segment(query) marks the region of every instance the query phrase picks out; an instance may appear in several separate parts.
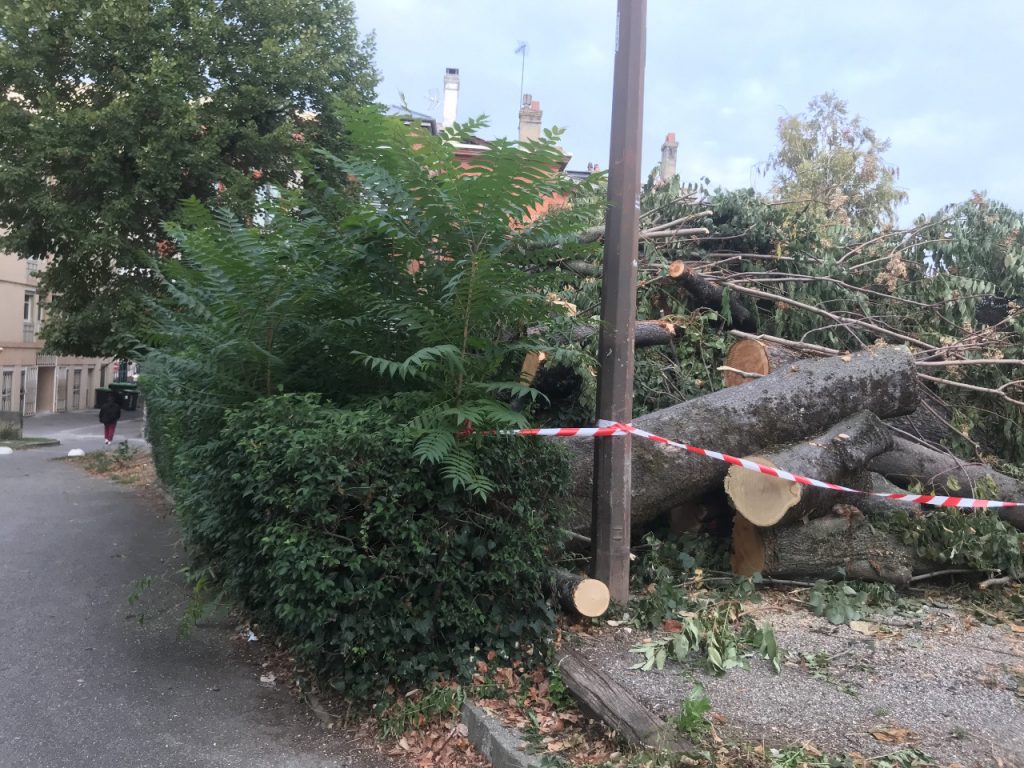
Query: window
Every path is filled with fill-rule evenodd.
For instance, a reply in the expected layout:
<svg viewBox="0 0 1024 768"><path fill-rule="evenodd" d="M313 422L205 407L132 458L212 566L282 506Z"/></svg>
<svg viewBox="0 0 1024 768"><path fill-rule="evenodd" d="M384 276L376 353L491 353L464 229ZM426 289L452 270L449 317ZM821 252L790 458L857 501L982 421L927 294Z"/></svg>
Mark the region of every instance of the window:
<svg viewBox="0 0 1024 768"><path fill-rule="evenodd" d="M34 294L31 292L25 292L24 301L23 318L26 323L33 323L33 308Z"/></svg>
<svg viewBox="0 0 1024 768"><path fill-rule="evenodd" d="M2 372L2 379L0 379L0 411L11 411L13 400L13 388L14 374L13 370L6 370Z"/></svg>

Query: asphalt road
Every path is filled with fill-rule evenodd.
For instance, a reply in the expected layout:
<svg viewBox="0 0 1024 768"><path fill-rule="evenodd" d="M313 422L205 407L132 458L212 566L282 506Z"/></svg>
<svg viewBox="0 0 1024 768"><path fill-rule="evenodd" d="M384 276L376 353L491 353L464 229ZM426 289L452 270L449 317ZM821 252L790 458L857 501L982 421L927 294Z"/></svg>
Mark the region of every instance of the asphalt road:
<svg viewBox="0 0 1024 768"><path fill-rule="evenodd" d="M64 443L58 448L31 449L0 457L0 767L7 768L319 768L328 766L379 767L390 763L362 749L353 736L326 730L281 686L260 683L260 668L240 652L228 619L204 623L183 641L176 636L186 593L177 572L182 565L176 525L153 496L89 475L61 458L71 448L101 449L102 433L94 410L79 414L39 417L27 424L26 434L55 436ZM140 626L128 601L138 580L150 577L155 582L142 599L149 618ZM118 438L139 439L141 418L129 418L121 422ZM259 642L247 648L259 656Z"/></svg>

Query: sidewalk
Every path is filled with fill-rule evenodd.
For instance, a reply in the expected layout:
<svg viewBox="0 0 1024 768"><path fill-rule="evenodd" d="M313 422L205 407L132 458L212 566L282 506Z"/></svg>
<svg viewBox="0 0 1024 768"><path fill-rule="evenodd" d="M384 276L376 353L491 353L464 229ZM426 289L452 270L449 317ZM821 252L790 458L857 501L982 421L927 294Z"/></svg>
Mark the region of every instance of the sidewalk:
<svg viewBox="0 0 1024 768"><path fill-rule="evenodd" d="M86 451L103 449L103 425L98 421L98 409L85 410L55 414L43 414L24 418L23 434L26 437L46 437L60 440L62 450L51 450L47 452L65 455L71 448L80 448ZM123 411L122 416L118 423L115 439L115 445L126 439L134 447L143 447L147 445L143 435L143 411L141 407L134 411Z"/></svg>
<svg viewBox="0 0 1024 768"><path fill-rule="evenodd" d="M94 411L27 419L26 434L61 438L62 446L21 451L0 457L0 698L0 767L15 768L383 768L393 765L340 728L327 732L282 685L260 683L261 668L246 656L260 657L272 649L233 639L234 623L226 620L204 622L184 641L176 635L188 596L179 573L183 563L177 524L154 496L89 475L63 457L72 446L94 451L102 447L102 433ZM141 410L120 422L118 436L140 444ZM147 618L140 626L128 598L147 577L154 583L141 594Z"/></svg>

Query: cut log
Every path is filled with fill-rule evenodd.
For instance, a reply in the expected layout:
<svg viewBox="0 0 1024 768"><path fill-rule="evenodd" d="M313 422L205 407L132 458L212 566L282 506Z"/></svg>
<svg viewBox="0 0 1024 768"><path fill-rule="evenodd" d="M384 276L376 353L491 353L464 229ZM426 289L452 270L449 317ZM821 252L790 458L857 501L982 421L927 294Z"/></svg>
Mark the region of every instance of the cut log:
<svg viewBox="0 0 1024 768"><path fill-rule="evenodd" d="M741 385L761 376L770 374L807 357L794 349L768 343L755 339L741 339L731 346L725 360L725 366L734 370L725 372L725 387L731 387ZM758 374L758 376L745 376L734 371L740 371L752 374Z"/></svg>
<svg viewBox="0 0 1024 768"><path fill-rule="evenodd" d="M721 287L710 282L682 261L672 261L668 271L668 277L683 287L698 305L712 309L720 313L724 311L724 293ZM755 316L734 296L730 294L729 301L730 327L749 332L755 332L757 325Z"/></svg>
<svg viewBox="0 0 1024 768"><path fill-rule="evenodd" d="M635 325L634 346L636 348L671 344L675 339L676 334L674 325L668 321L658 320L638 320ZM599 334L599 328L595 326L582 325L572 328L572 339L576 342L583 342Z"/></svg>
<svg viewBox="0 0 1024 768"><path fill-rule="evenodd" d="M754 525L737 513L734 521L732 561L733 572L743 577L759 572L768 577L806 580L844 578L888 582L901 587L909 585L913 572L914 558L910 549L894 536L870 526L861 511L848 504L834 506L832 514L801 524L764 529Z"/></svg>
<svg viewBox="0 0 1024 768"><path fill-rule="evenodd" d="M1024 501L1024 483L999 472L987 464L965 462L949 454L933 450L901 438L895 438L893 449L877 456L870 463L870 468L903 488L916 483L921 485L924 493L962 497L989 497L990 492L997 501ZM1001 520L1024 532L1024 508L1016 507L994 508Z"/></svg>
<svg viewBox="0 0 1024 768"><path fill-rule="evenodd" d="M795 474L852 487L863 487L868 482L864 468L872 457L891 449L893 442L891 433L874 413L864 412L841 422L811 440L763 455L748 457L759 463L781 468ZM755 525L765 527L780 525L802 518L817 517L827 513L833 505L844 501L848 494L798 483L749 470L739 466L731 466L725 480L725 490L735 510Z"/></svg>
<svg viewBox="0 0 1024 768"><path fill-rule="evenodd" d="M919 400L913 358L905 347L879 347L846 358L825 358L802 363L797 371L783 371L737 388L725 389L638 417L632 421L637 427L668 438L735 455L748 455L772 446L807 439L840 420L865 410L884 418L914 411ZM695 497L723 482L729 464L667 447L642 438L598 438L632 440L632 519L634 532L648 530L658 518L686 499ZM571 527L586 534L591 524L594 441L571 441L576 511Z"/></svg>
<svg viewBox="0 0 1024 768"><path fill-rule="evenodd" d="M890 514L903 512L908 513L916 512L919 508L916 504L896 501L874 496L865 495L857 497L851 502L870 518L884 518ZM882 475L873 472L869 473L870 491L884 493L908 493L905 489L899 487L890 482Z"/></svg>
<svg viewBox="0 0 1024 768"><path fill-rule="evenodd" d="M560 676L567 689L577 698L586 712L611 727L631 745L685 752L694 748L668 725L650 711L627 689L576 651L564 647L557 655L557 664Z"/></svg>
<svg viewBox="0 0 1024 768"><path fill-rule="evenodd" d="M556 569L552 571L550 582L550 592L563 610L571 614L592 618L600 617L607 611L610 603L610 595L607 585L596 579L583 577L563 570Z"/></svg>

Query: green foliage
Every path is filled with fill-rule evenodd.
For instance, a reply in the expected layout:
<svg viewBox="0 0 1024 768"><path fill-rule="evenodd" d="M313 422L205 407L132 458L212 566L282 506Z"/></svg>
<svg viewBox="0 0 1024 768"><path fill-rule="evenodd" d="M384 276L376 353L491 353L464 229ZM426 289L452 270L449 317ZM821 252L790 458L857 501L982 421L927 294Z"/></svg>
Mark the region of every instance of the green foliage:
<svg viewBox="0 0 1024 768"><path fill-rule="evenodd" d="M452 717L458 714L466 697L465 690L459 685L433 685L425 691L415 690L385 708L377 717L378 732L381 739L394 739L413 728L419 728L436 719Z"/></svg>
<svg viewBox="0 0 1024 768"><path fill-rule="evenodd" d="M687 611L677 612L680 629L667 636L633 647L631 652L643 655L643 660L631 668L649 670L653 668L662 669L668 659L684 663L692 652L701 657L705 668L710 672L722 674L732 668L745 666L744 654L756 653L769 661L776 672L781 670L781 660L773 629L769 626L757 626L754 621L744 614L737 601L702 598L694 598Z"/></svg>
<svg viewBox="0 0 1024 768"><path fill-rule="evenodd" d="M355 700L373 699L390 684L401 690L468 676L473 655L484 647L512 660L544 656L553 618L540 589L552 556L560 548L568 474L567 458L561 446L489 432L525 423L538 393L516 381L524 350L555 350L552 341L568 322L562 309L545 299L551 279L533 268L549 259L551 245L572 237L586 206L534 219L531 212L547 197L575 192L551 170L558 153L555 132L523 147L499 140L480 154L470 174L458 164L451 145L368 110L348 110L342 117L350 153L343 159L327 151L315 155L345 185L332 187L329 174L310 178L311 193L264 201L257 225L190 200L170 230L181 257L163 265L162 295L150 305L155 318L143 383L149 403L149 432L159 473L175 496L194 573L202 573L285 643L308 670ZM521 342L531 327L546 329Z"/></svg>
<svg viewBox="0 0 1024 768"><path fill-rule="evenodd" d="M680 704L680 709L673 721L674 725L678 732L684 735L693 741L699 741L710 731L711 725L704 717L712 710L712 704L703 687L699 685L695 685L687 696Z"/></svg>
<svg viewBox="0 0 1024 768"><path fill-rule="evenodd" d="M565 487L568 463L556 448L514 438L470 437L465 441L494 488L486 503L413 460L415 439L401 423L407 415L390 411L393 404L345 410L324 403L314 396L284 395L257 401L229 413L219 436L181 453L175 494L194 570L210 569L224 589L264 626L273 629L308 666L339 690L358 700L374 696L391 684L404 690L441 676L467 676L475 649L488 647L515 659L541 653L553 619L540 587L564 508L558 489Z"/></svg>
<svg viewBox="0 0 1024 768"><path fill-rule="evenodd" d="M816 653L803 653L787 655L802 664L813 677L835 687L839 690L851 696L856 696L859 690L857 686L837 678L831 671L831 658L825 651Z"/></svg>
<svg viewBox="0 0 1024 768"><path fill-rule="evenodd" d="M131 335L145 319L141 301L154 287L151 268L171 250L159 227L185 197L214 201L248 215L270 184L282 189L294 182L308 142L332 141L338 127L325 108L332 97L354 104L370 102L378 78L372 64L373 40L358 37L351 0L219 1L59 0L45 4L16 0L0 7L0 249L26 258L49 259L42 286L51 294L44 337L50 348L77 354L129 352Z"/></svg>
<svg viewBox="0 0 1024 768"><path fill-rule="evenodd" d="M211 212L193 200L185 204L181 222L169 227L183 258L164 264L164 302L153 307L156 320L146 384L157 427L150 433L176 436L157 450L159 471L169 473L168 450L187 429L199 428L199 440L217 430L223 410L275 392L318 392L342 406L385 397L410 416L406 429L416 440L415 461L437 466L449 481L484 498L492 489L471 455L452 435L470 426L481 429L525 426L527 413L510 407L513 398L531 402L539 394L516 381L526 351L545 351L568 359L554 344L569 320L561 308L545 299L552 277L531 270L560 239L568 239L590 213L582 204L532 220L532 213L547 197L578 194L582 190L550 170L560 158L556 132L523 146L497 140L478 157L472 173L463 172L451 145L439 138L413 133L398 120L382 118L371 110L354 110L343 115L352 152L346 161L324 152L323 161L350 180L344 193L323 186L317 189L323 213L288 195L264 211L263 227L252 228L225 211ZM536 327L548 329L525 340L525 330ZM475 130L481 124L472 122L459 130ZM190 427L178 422L185 413Z"/></svg>
<svg viewBox="0 0 1024 768"><path fill-rule="evenodd" d="M869 613L882 612L890 612L894 610L914 610L915 606L913 602L899 596L892 584L876 582L842 581L836 582L817 580L808 595L808 605L816 615L823 616L833 624L842 624L858 620Z"/></svg>
<svg viewBox="0 0 1024 768"><path fill-rule="evenodd" d="M773 192L776 198L808 210L823 221L866 233L895 223L897 205L906 199L906 193L896 187L897 169L885 164L882 156L890 147L890 142L878 139L874 131L862 124L860 117L849 117L847 105L833 93L825 93L810 101L807 114L780 118L778 128L780 147L766 165L775 174Z"/></svg>
<svg viewBox="0 0 1024 768"><path fill-rule="evenodd" d="M1015 579L1024 578L1024 535L1000 519L996 513L988 510L975 510L968 514L961 510L937 509L921 518L907 513L894 515L884 522L885 527L900 535L904 543L911 545L916 556L926 561L948 566L1003 573Z"/></svg>

